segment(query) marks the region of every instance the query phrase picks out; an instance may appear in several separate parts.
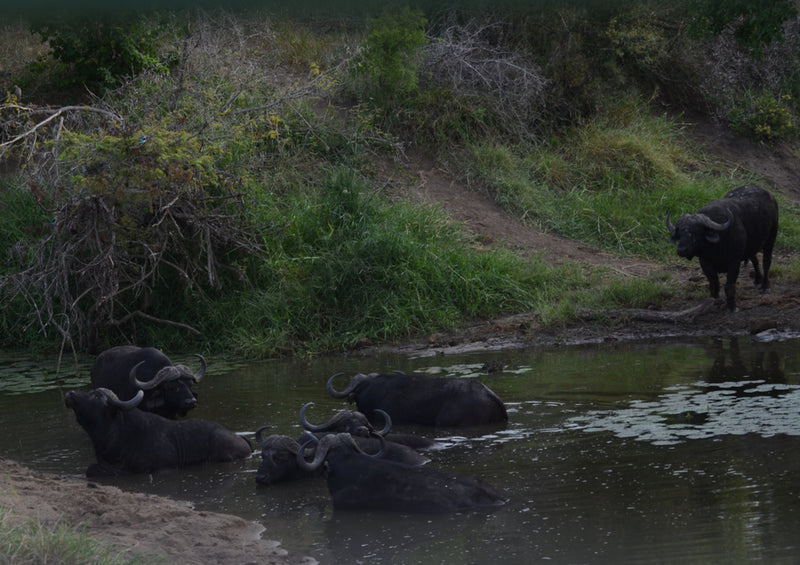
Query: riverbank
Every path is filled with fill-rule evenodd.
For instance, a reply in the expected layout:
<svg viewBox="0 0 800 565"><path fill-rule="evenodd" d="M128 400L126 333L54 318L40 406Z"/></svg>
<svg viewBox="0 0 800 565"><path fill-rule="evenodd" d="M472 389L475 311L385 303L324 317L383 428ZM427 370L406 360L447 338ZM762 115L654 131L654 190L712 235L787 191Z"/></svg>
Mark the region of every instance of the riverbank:
<svg viewBox="0 0 800 565"><path fill-rule="evenodd" d="M74 528L95 541L112 546L124 561L135 559L144 563L160 563L241 565L247 563L287 565L316 563L312 558L290 554L281 548L279 542L268 540L269 534L260 525L232 515L195 511L189 504L167 498L123 491L113 486L101 485L86 480L37 472L0 457L0 506L11 519L22 523L33 522L52 527L59 525Z"/></svg>

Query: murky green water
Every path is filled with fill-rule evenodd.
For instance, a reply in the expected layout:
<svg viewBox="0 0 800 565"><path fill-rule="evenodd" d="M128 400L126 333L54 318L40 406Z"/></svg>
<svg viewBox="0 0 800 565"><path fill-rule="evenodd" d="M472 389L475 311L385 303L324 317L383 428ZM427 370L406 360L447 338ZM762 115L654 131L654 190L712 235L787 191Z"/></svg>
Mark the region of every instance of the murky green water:
<svg viewBox="0 0 800 565"><path fill-rule="evenodd" d="M765 344L743 340L704 340L616 344L445 357L296 360L233 366L209 360L209 375L199 386L200 406L192 416L215 420L238 432L251 432L263 424L274 424L277 433L300 435L297 413L304 402L315 401L312 421L321 421L345 404L328 397L323 384L332 373L404 370L481 379L506 401L511 421L504 429L417 430L441 440L442 448L428 453L433 466L479 475L506 493L510 503L496 511L437 516L333 511L324 481L312 480L258 488L253 478L261 457L241 462L109 481L122 487L192 501L197 508L233 513L264 524L267 538L280 540L287 549L312 556L324 563L524 563L548 560L559 563L600 563L794 561L800 552L800 340ZM40 470L80 476L93 459L89 441L62 403L63 392L88 381L88 369L75 376L73 366L57 378L53 362L23 359L0 362L0 454ZM484 375L479 369L493 359L507 365L502 374Z"/></svg>

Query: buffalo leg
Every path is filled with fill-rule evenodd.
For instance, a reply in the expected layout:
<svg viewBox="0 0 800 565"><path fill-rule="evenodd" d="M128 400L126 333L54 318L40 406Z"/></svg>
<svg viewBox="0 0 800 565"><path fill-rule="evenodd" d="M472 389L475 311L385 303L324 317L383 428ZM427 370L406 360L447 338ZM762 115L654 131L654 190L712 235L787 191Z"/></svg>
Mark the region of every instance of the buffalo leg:
<svg viewBox="0 0 800 565"><path fill-rule="evenodd" d="M735 301L736 283L739 273L740 267L740 263L737 261L730 266L727 275L725 287L725 292L728 311L732 313L738 311Z"/></svg>
<svg viewBox="0 0 800 565"><path fill-rule="evenodd" d="M710 262L701 258L700 263L701 268L709 283L710 298L719 299L720 284L717 271Z"/></svg>
<svg viewBox="0 0 800 565"><path fill-rule="evenodd" d="M761 286L762 291L765 292L770 288L768 273L771 266L772 256L773 249L777 233L777 225L768 238L764 245L762 254L763 276L763 280Z"/></svg>
<svg viewBox="0 0 800 565"><path fill-rule="evenodd" d="M750 259L752 265L754 270L754 286L758 287L763 283L762 274L759 265L757 255L754 254Z"/></svg>

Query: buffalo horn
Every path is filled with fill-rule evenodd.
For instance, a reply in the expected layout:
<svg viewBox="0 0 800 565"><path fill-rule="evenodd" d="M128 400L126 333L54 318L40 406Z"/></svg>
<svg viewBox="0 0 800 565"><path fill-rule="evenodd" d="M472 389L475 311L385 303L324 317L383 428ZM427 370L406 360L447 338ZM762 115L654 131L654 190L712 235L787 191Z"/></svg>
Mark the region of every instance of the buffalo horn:
<svg viewBox="0 0 800 565"><path fill-rule="evenodd" d="M385 423L384 427L381 431L375 432L381 436L385 436L391 430L392 424L391 418L388 413L381 409L375 409L373 412L376 414L380 414L383 418Z"/></svg>
<svg viewBox="0 0 800 565"><path fill-rule="evenodd" d="M135 374L139 366L143 365L146 361L139 361L131 370L129 375L132 383L142 390L149 390L158 386L166 380L174 380L180 377L180 370L175 367L176 366L169 365L160 369L152 379L148 381L141 381L136 378Z"/></svg>
<svg viewBox="0 0 800 565"><path fill-rule="evenodd" d="M668 211L666 218L666 225L669 231L672 236L675 236L676 230L675 226L672 223L670 219L670 214Z"/></svg>
<svg viewBox="0 0 800 565"><path fill-rule="evenodd" d="M698 221L710 229L717 231L723 231L727 229L731 225L733 217L729 209L728 211L728 219L725 223L721 224L714 221L711 218L704 214L697 214Z"/></svg>
<svg viewBox="0 0 800 565"><path fill-rule="evenodd" d="M301 409L299 416L301 424L303 428L311 432L319 432L326 431L331 428L332 421L319 425L314 425L309 423L306 417L306 410L315 404L312 402L307 402Z"/></svg>
<svg viewBox="0 0 800 565"><path fill-rule="evenodd" d="M341 399L345 398L361 383L368 378L366 375L360 373L355 375L344 391L336 391L333 387L333 382L335 378L344 374L340 372L335 374L327 380L326 389L333 398Z"/></svg>
<svg viewBox="0 0 800 565"><path fill-rule="evenodd" d="M321 440L307 431L304 434L303 441L297 455L298 465L303 469L309 471L314 471L320 467L326 458L329 450L333 447L339 445L351 447L360 453L364 454L371 457L381 457L385 451L387 444L385 438L378 436L381 446L378 452L374 454L369 454L363 451L356 443L350 434L346 433L331 434L323 436ZM306 448L310 443L314 443L316 447L312 461L306 460L304 453Z"/></svg>
<svg viewBox="0 0 800 565"><path fill-rule="evenodd" d="M202 355L198 354L193 354L200 360L201 364L200 368L193 376L195 383L199 383L205 374L206 368L206 360Z"/></svg>
<svg viewBox="0 0 800 565"><path fill-rule="evenodd" d="M258 428L255 432L255 438L258 445L262 448L264 447L263 442L264 444L264 441L262 437L262 434L264 430L269 429L273 427L272 425L265 425Z"/></svg>
<svg viewBox="0 0 800 565"><path fill-rule="evenodd" d="M297 454L297 460L299 467L307 471L314 471L319 468L327 455L329 445L323 446L318 438L309 432L304 432L303 440L301 444L301 448ZM307 461L304 454L307 446L312 443L315 445L314 454L312 461Z"/></svg>
<svg viewBox="0 0 800 565"><path fill-rule="evenodd" d="M98 388L97 390L103 393L110 404L125 410L130 410L137 407L141 401L144 395L144 391L140 390L130 399L126 401L122 401L114 392L106 388Z"/></svg>

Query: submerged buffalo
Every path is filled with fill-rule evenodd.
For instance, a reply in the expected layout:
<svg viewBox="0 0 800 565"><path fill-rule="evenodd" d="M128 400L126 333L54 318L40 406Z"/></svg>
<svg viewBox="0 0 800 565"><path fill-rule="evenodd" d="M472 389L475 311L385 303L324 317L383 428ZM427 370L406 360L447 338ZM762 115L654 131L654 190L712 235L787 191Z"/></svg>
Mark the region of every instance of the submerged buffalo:
<svg viewBox="0 0 800 565"><path fill-rule="evenodd" d="M144 397L139 407L142 410L155 413L168 418L175 419L184 416L197 405L197 395L192 387L202 379L206 370L206 360L200 355L195 355L200 359L201 367L195 374L186 365L176 365L161 351L152 347L118 346L102 352L97 358L91 370L91 380L93 388L106 388L111 390L120 398L131 398L140 390L144 391Z"/></svg>
<svg viewBox="0 0 800 565"><path fill-rule="evenodd" d="M677 243L677 254L688 259L699 258L701 268L709 283L711 297L718 300L720 287L718 273L726 273L725 293L728 312L737 311L735 297L736 283L742 262L751 261L755 272L754 284L765 292L769 287L769 271L778 228L778 207L775 198L764 189L754 185L746 185L731 190L724 198L710 202L696 213L684 215L673 225L668 214L666 221L673 242ZM757 252L762 252L763 274L759 267Z"/></svg>
<svg viewBox="0 0 800 565"><path fill-rule="evenodd" d="M350 433L360 449L370 453L381 452L382 458L403 463L410 466L418 466L426 463L430 460L408 445L391 441L382 441L382 436L390 431L392 421L385 415L384 428L378 431L368 422L363 414L346 410L338 412L325 424L313 425L306 420L305 412L314 403L308 403L301 409L300 418L303 428L313 433L318 437L334 433ZM283 435L270 435L263 438L263 432L272 426L263 426L255 432L256 441L261 451L262 460L255 477L257 483L266 485L281 481L301 479L321 474L322 468L310 471L300 467L297 462L298 454L309 440L305 437L296 439ZM386 446L381 450L382 445Z"/></svg>
<svg viewBox="0 0 800 565"><path fill-rule="evenodd" d="M506 422L508 418L504 403L493 391L477 380L453 377L432 377L406 373L383 374L356 374L344 390L337 391L332 384L341 373L332 376L327 382L327 390L334 398L341 399L347 398L350 402L355 402L359 411L373 418L376 408L387 412L395 424L414 424L443 427L481 425Z"/></svg>
<svg viewBox="0 0 800 565"><path fill-rule="evenodd" d="M300 422L304 429L316 433L349 433L355 437L375 437L379 435L383 436L388 442L401 444L414 449L424 449L432 447L436 443L431 439L413 434L403 434L393 433L389 435L392 425L392 418L383 410L377 409L373 412L382 418L383 429L377 430L365 415L361 412L349 410L340 410L326 423L318 425L311 424L306 417L306 411L315 403L309 402L303 406L300 412Z"/></svg>
<svg viewBox="0 0 800 565"><path fill-rule="evenodd" d="M298 465L309 472L314 472L324 465L327 483L334 507L338 509L378 510L414 513L443 513L501 506L506 502L499 492L479 478L451 473L426 467L415 467L387 460L374 455L370 455L361 450L350 434L328 434L320 438L308 434L309 445L315 447L311 461L306 459L306 450L300 450L297 455Z"/></svg>
<svg viewBox="0 0 800 565"><path fill-rule="evenodd" d="M102 476L128 474L149 473L168 468L176 468L208 462L225 462L248 457L252 454L252 448L246 439L226 429L218 423L196 419L175 421L137 408L144 395L144 391L138 391L132 399L121 401L114 392L104 388L98 388L90 392L70 391L65 395L65 405L75 412L76 419L91 440L97 460L85 473L89 476Z"/></svg>

